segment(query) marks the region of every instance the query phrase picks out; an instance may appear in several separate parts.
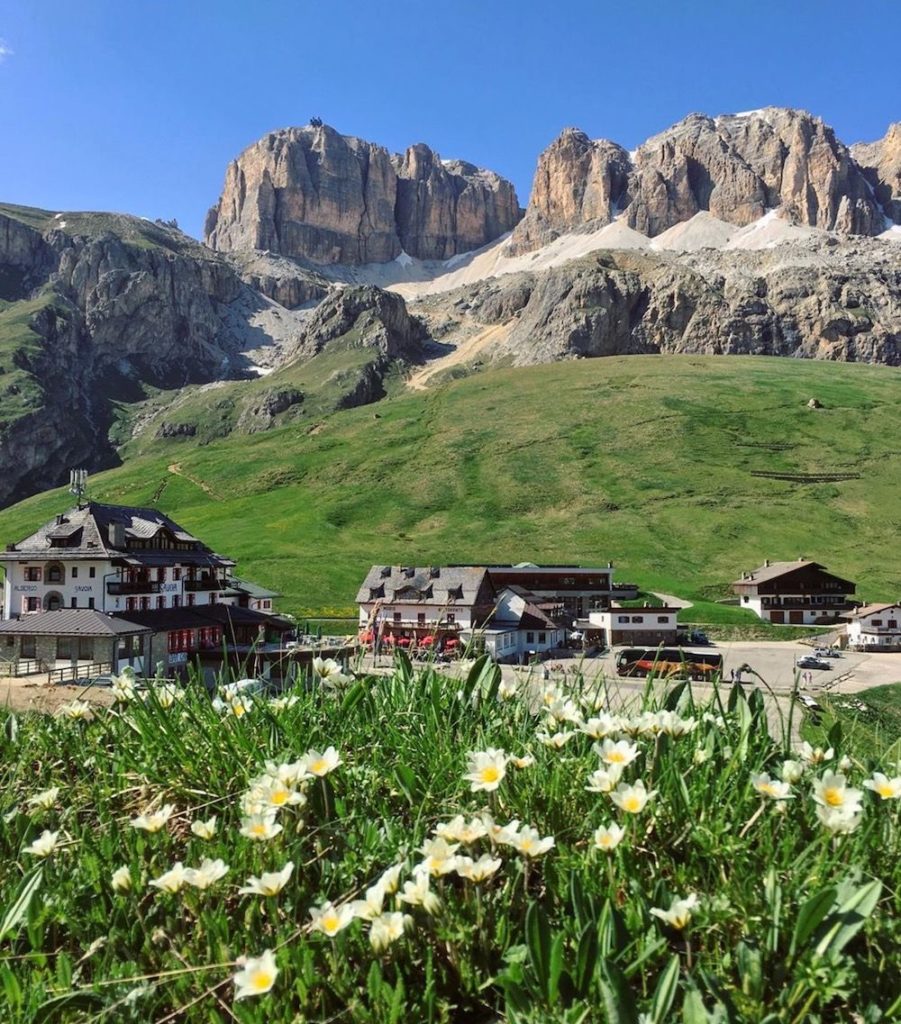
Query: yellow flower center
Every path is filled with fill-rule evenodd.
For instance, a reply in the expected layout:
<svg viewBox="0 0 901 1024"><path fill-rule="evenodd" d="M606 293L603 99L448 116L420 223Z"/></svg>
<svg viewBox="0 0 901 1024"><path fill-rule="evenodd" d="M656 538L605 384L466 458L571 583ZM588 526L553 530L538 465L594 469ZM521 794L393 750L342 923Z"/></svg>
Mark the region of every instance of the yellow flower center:
<svg viewBox="0 0 901 1024"><path fill-rule="evenodd" d="M322 920L323 928L328 932L332 932L337 931L339 923L337 916L333 914L330 914L323 917Z"/></svg>
<svg viewBox="0 0 901 1024"><path fill-rule="evenodd" d="M600 847L605 848L609 848L612 844L612 838L608 835L604 835L606 836L601 837L598 842Z"/></svg>
<svg viewBox="0 0 901 1024"><path fill-rule="evenodd" d="M623 763L625 760L625 756L621 751L611 750L607 756L608 763Z"/></svg>
<svg viewBox="0 0 901 1024"><path fill-rule="evenodd" d="M895 794L894 788L891 783L881 783L876 788L876 792L883 798L892 798Z"/></svg>
<svg viewBox="0 0 901 1024"><path fill-rule="evenodd" d="M276 790L271 795L271 802L275 805L282 805L286 803L289 795L287 790Z"/></svg>
<svg viewBox="0 0 901 1024"><path fill-rule="evenodd" d="M266 825L263 823L257 823L252 825L250 830L253 835L265 835L266 831Z"/></svg>
<svg viewBox="0 0 901 1024"><path fill-rule="evenodd" d="M844 793L842 789L837 787L826 787L823 792L823 797L827 805L834 807L842 806L844 803Z"/></svg>
<svg viewBox="0 0 901 1024"><path fill-rule="evenodd" d="M319 759L312 764L310 768L311 772L318 775L324 773L327 769L327 762L323 759Z"/></svg>
<svg viewBox="0 0 901 1024"><path fill-rule="evenodd" d="M641 809L641 801L637 796L631 795L633 796L626 797L623 802L623 807L627 812L636 813Z"/></svg>
<svg viewBox="0 0 901 1024"><path fill-rule="evenodd" d="M520 843L520 849L524 852L528 852L532 849L534 844L532 840L528 838L523 838Z"/></svg>
<svg viewBox="0 0 901 1024"><path fill-rule="evenodd" d="M251 986L255 989L261 991L265 991L273 985L274 978L272 974L264 970L259 970L254 972L251 978Z"/></svg>
<svg viewBox="0 0 901 1024"><path fill-rule="evenodd" d="M498 768L492 764L483 768L481 772L481 780L485 783L492 783L498 781L500 774Z"/></svg>

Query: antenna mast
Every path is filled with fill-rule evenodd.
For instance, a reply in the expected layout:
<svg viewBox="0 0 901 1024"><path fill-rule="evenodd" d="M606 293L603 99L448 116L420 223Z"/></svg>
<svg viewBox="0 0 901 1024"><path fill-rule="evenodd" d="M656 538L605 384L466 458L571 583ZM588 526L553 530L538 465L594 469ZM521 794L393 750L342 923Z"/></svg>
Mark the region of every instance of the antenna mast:
<svg viewBox="0 0 901 1024"><path fill-rule="evenodd" d="M87 471L84 469L72 469L70 472L70 480L69 491L77 497L77 504L81 508L83 498L87 491Z"/></svg>

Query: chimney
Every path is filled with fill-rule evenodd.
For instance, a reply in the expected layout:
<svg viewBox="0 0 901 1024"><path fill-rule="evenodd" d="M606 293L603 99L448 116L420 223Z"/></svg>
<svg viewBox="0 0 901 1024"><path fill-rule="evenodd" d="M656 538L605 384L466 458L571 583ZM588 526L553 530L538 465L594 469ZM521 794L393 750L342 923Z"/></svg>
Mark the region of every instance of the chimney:
<svg viewBox="0 0 901 1024"><path fill-rule="evenodd" d="M767 559L765 559L764 566L766 567L770 567L770 561L767 557Z"/></svg>
<svg viewBox="0 0 901 1024"><path fill-rule="evenodd" d="M109 544L113 549L120 550L124 550L126 546L125 541L125 529L124 524L115 522L109 524L108 533Z"/></svg>

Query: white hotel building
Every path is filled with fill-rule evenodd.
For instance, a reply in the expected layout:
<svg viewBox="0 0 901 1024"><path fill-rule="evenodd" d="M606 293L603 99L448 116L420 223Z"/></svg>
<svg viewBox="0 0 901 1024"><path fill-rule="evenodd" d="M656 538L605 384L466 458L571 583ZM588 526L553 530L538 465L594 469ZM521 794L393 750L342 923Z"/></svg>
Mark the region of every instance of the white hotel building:
<svg viewBox="0 0 901 1024"><path fill-rule="evenodd" d="M227 577L234 562L215 553L173 521L156 510L87 502L63 513L20 542L8 545L0 554L5 573L3 619L10 619L41 612L80 608L116 614L217 603L233 603L236 597Z"/></svg>

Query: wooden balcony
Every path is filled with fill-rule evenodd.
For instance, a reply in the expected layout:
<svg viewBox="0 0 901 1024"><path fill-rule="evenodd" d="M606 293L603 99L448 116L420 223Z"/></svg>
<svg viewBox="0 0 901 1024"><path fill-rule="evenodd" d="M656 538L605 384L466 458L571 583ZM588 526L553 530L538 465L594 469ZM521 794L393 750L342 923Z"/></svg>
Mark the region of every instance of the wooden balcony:
<svg viewBox="0 0 901 1024"><path fill-rule="evenodd" d="M121 581L109 581L107 584L107 593L110 595L117 595L156 594L160 593L161 584L157 581L143 580L145 581L133 581L123 580Z"/></svg>

